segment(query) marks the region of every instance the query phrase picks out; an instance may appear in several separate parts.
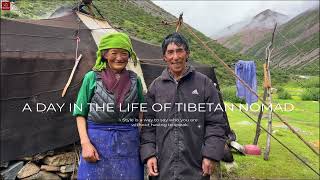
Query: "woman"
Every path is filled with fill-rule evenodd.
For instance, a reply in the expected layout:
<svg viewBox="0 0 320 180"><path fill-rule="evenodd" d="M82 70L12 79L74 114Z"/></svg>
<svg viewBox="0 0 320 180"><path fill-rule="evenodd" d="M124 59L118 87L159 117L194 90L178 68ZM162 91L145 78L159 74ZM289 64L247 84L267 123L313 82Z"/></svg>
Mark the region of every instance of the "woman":
<svg viewBox="0 0 320 180"><path fill-rule="evenodd" d="M76 104L80 108L75 108L73 114L76 118L79 135L82 148L82 156L80 159L80 164L78 170L78 179L143 179L143 167L140 161L139 154L139 135L138 128L132 124L126 123L129 119L138 119L139 111L136 109L125 112L120 111L120 105L122 110L132 103L140 103L143 101L141 81L134 72L125 69L130 57L136 63L137 59L130 40L126 34L117 32L109 34L103 37L100 42L97 53L97 59L93 71L88 72L83 79L83 83L79 91Z"/></svg>

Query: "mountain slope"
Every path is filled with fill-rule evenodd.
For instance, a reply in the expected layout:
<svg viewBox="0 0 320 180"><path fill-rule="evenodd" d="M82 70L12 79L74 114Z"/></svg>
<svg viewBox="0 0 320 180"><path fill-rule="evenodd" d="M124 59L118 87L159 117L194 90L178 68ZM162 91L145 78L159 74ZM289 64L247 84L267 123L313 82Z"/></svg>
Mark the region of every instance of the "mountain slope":
<svg viewBox="0 0 320 180"><path fill-rule="evenodd" d="M244 53L250 48L257 42L264 38L265 34L272 31L273 27L277 22L279 26L287 21L288 21L289 17L280 13L268 9L261 12L255 16L251 19L246 21L247 22L242 22L242 27L238 27L238 29L232 29L233 33L227 36L221 37L217 41L222 44L226 47L231 49L237 52ZM238 26L238 24L237 24L233 25L229 27Z"/></svg>
<svg viewBox="0 0 320 180"><path fill-rule="evenodd" d="M160 45L164 37L170 33L175 32L176 26L166 25L166 26L161 23L163 20L170 21L177 20L177 18L162 9L150 1L132 1L128 0L114 1L94 0L94 3L104 17L115 27L121 27L121 30L135 37L154 44ZM53 0L48 3L47 1L37 0L31 1L16 1L16 5L20 12L15 18L29 18L27 17L37 18L55 10L58 5L62 6L65 2L69 5L74 5L78 2L77 0L69 1L63 1ZM184 34L189 41L191 49L191 58L200 63L204 64L217 66L217 74L220 81L228 84L233 83L234 79L229 76L223 76L225 70L211 56L185 28L182 28L180 33ZM247 57L238 53L233 52L207 37L205 35L194 29L194 31L204 42L208 42L207 45L213 49L226 63L230 64L234 63L237 59L247 59ZM46 12L41 12L42 7L46 7ZM33 8L35 4L38 8Z"/></svg>
<svg viewBox="0 0 320 180"><path fill-rule="evenodd" d="M319 59L319 8L307 11L297 16L288 22L279 27L277 32L275 36L274 45L274 50L271 57L273 67L289 69L294 70L305 70L304 74L305 73L309 73L314 74L315 72L319 72L319 65L318 67ZM248 49L245 53L262 59L265 55L265 48L269 42L271 38L271 33L267 33L262 40L258 41L255 45Z"/></svg>

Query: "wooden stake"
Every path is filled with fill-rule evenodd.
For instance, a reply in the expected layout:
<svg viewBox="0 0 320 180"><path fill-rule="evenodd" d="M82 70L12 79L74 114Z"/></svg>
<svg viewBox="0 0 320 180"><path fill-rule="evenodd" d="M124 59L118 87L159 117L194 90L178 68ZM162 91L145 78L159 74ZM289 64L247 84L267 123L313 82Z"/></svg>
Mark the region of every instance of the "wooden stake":
<svg viewBox="0 0 320 180"><path fill-rule="evenodd" d="M270 60L271 54L273 49L271 48L273 44L274 36L277 25L276 23L274 29L272 36L272 40L270 44L267 48L267 52L266 73L266 80L265 85L267 89L267 93L269 108L271 105L271 109L268 110L268 131L269 133L267 135L266 149L264 155L264 160L268 160L269 158L271 142L271 138L270 134L272 133L272 104L271 83L270 64Z"/></svg>
<svg viewBox="0 0 320 180"><path fill-rule="evenodd" d="M263 101L266 101L267 97L271 96L271 79L269 67L270 62L271 52L270 48L271 48L273 44L275 31L277 26L277 24L276 23L273 31L272 38L270 43L266 49L266 57L264 67L264 90ZM255 145L259 144L258 143L259 138L261 130L261 121L263 113L263 108L261 105L260 110L258 117L256 128L256 132L253 143ZM269 92L269 87L270 89L270 95ZM269 104L270 106L270 101ZM272 114L272 109L271 112Z"/></svg>
<svg viewBox="0 0 320 180"><path fill-rule="evenodd" d="M76 58L75 64L70 75L68 80L64 88L61 96L64 97L69 86L71 82L75 71L79 63L81 58L82 58L82 54L81 53L77 59Z"/></svg>
<svg viewBox="0 0 320 180"><path fill-rule="evenodd" d="M183 22L183 16L182 18L183 14L184 13L181 13L177 22L177 26L176 24L177 28L176 26L176 32L178 32Z"/></svg>

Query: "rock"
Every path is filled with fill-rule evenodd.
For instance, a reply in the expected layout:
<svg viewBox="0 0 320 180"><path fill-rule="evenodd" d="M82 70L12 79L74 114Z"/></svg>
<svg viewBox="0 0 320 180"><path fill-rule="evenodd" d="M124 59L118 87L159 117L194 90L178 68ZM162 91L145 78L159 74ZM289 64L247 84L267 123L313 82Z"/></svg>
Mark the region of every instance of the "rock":
<svg viewBox="0 0 320 180"><path fill-rule="evenodd" d="M40 153L36 155L33 157L33 161L38 161L43 159L47 156L51 156L54 155L54 151L50 150L52 151L43 152L45 153Z"/></svg>
<svg viewBox="0 0 320 180"><path fill-rule="evenodd" d="M60 172L64 173L73 172L75 169L75 165L73 164L74 165L70 165L62 166L60 168Z"/></svg>
<svg viewBox="0 0 320 180"><path fill-rule="evenodd" d="M0 167L3 168L7 168L9 166L9 162L0 162Z"/></svg>
<svg viewBox="0 0 320 180"><path fill-rule="evenodd" d="M65 173L57 172L56 174L60 176L62 178L66 178L70 177L70 174L69 173Z"/></svg>
<svg viewBox="0 0 320 180"><path fill-rule="evenodd" d="M35 164L31 162L28 162L18 173L17 177L20 179L28 177L38 173L40 170L40 168Z"/></svg>
<svg viewBox="0 0 320 180"><path fill-rule="evenodd" d="M236 162L231 162L233 163L223 163L223 164L225 168L228 173L233 172L235 171L238 166Z"/></svg>
<svg viewBox="0 0 320 180"><path fill-rule="evenodd" d="M238 122L237 124L242 125L250 125L254 124L248 121L240 121L242 122Z"/></svg>
<svg viewBox="0 0 320 180"><path fill-rule="evenodd" d="M220 163L214 163L214 169L210 177L210 180L220 180L221 178L221 174L222 176L221 172Z"/></svg>
<svg viewBox="0 0 320 180"><path fill-rule="evenodd" d="M65 165L74 164L76 161L76 154L73 152L68 152L66 153L60 154L58 155L45 157L43 161L45 164L53 166L61 166Z"/></svg>
<svg viewBox="0 0 320 180"><path fill-rule="evenodd" d="M23 163L24 165L23 161L18 161L20 162L17 162L9 166L5 169L1 171L1 179L7 180L6 179L12 180L10 179L15 179L19 171L23 168Z"/></svg>
<svg viewBox="0 0 320 180"><path fill-rule="evenodd" d="M56 174L44 171L42 171L38 172L38 173L31 176L23 179L24 180L61 180L61 178Z"/></svg>
<svg viewBox="0 0 320 180"><path fill-rule="evenodd" d="M24 157L20 160L28 161L32 161L33 157Z"/></svg>
<svg viewBox="0 0 320 180"><path fill-rule="evenodd" d="M71 180L77 180L77 172L76 172L71 175Z"/></svg>
<svg viewBox="0 0 320 180"><path fill-rule="evenodd" d="M60 167L56 166L42 165L41 164L40 170L49 171L60 171Z"/></svg>

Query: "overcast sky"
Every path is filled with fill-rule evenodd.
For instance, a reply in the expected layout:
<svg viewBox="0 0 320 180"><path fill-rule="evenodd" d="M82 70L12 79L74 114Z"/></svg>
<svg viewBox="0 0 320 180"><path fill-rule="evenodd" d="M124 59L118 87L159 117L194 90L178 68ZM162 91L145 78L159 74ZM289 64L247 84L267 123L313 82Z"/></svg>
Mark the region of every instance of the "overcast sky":
<svg viewBox="0 0 320 180"><path fill-rule="evenodd" d="M266 9L270 9L292 17L310 8L319 6L319 0L313 1L310 0L306 1L255 1L252 0L250 1L167 1L169 0L156 1L152 1L159 6L172 14L177 17L178 17L181 12L183 12L183 17L185 22L209 36L228 26L238 22L254 16L260 12Z"/></svg>

